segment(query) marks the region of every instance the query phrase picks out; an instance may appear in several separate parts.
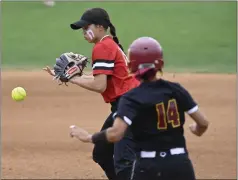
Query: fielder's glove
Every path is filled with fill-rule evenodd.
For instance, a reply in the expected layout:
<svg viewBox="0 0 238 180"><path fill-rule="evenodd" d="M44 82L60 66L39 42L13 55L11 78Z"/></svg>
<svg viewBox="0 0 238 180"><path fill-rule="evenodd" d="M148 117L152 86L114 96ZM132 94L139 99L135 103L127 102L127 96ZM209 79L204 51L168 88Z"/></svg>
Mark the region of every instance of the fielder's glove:
<svg viewBox="0 0 238 180"><path fill-rule="evenodd" d="M69 82L68 81L75 76L81 76L83 73L83 71L87 64L88 60L89 59L85 56L79 54L75 54L71 52L70 53L66 53L62 54L59 58L56 58L56 65L55 63L53 70L54 68L55 77L54 79L61 81L61 85L63 83Z"/></svg>

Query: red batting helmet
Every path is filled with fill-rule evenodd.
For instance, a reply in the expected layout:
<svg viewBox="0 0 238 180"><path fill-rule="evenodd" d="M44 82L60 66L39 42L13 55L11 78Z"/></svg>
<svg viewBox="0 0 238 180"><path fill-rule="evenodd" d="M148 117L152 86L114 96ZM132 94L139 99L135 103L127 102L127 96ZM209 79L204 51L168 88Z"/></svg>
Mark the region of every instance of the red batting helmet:
<svg viewBox="0 0 238 180"><path fill-rule="evenodd" d="M159 42L156 40L150 37L141 37L133 41L128 50L129 66L130 69L132 73L136 73L137 76L141 76L146 73L152 70L154 72L151 76L155 75L157 71L161 71L163 67L164 63L163 62L163 53L162 48Z"/></svg>

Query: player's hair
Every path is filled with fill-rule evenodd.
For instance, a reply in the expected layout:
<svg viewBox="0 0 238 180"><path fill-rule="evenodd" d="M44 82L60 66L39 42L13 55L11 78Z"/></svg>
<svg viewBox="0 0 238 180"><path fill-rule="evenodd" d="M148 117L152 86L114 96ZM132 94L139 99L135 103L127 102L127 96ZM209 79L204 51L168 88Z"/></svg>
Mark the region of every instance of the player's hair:
<svg viewBox="0 0 238 180"><path fill-rule="evenodd" d="M145 81L151 81L156 75L157 74L157 70L153 68L150 69L146 72L140 75L138 74L137 76L141 79Z"/></svg>
<svg viewBox="0 0 238 180"><path fill-rule="evenodd" d="M120 43L118 38L116 34L116 30L115 26L111 23L110 18L108 13L105 9L99 8L94 8L90 10L92 11L97 12L102 15L101 18L102 16L105 21L106 19L106 24L101 24L104 28L106 31L109 27L110 29L110 33L112 36L115 43L117 43L117 45L122 49L120 50L124 51L124 49L122 45Z"/></svg>
<svg viewBox="0 0 238 180"><path fill-rule="evenodd" d="M115 26L111 23L109 25L110 29L110 33L113 37L114 42L118 44L118 46L122 49L120 50L124 51L123 47L119 42L119 40L117 36L116 35L116 30Z"/></svg>

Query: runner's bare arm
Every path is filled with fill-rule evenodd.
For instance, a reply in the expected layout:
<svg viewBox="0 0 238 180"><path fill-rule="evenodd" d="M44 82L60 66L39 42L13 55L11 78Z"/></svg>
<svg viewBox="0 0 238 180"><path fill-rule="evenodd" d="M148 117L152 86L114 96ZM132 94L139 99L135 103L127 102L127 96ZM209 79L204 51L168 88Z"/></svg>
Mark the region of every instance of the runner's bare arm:
<svg viewBox="0 0 238 180"><path fill-rule="evenodd" d="M195 124L190 125L190 129L192 133L198 136L202 136L206 131L208 127L209 123L206 117L202 114L200 110L198 109L196 112L189 114L191 118L195 121Z"/></svg>
<svg viewBox="0 0 238 180"><path fill-rule="evenodd" d="M81 141L87 143L91 142L92 143L96 143L100 141L109 142L116 142L120 141L123 137L127 128L128 128L128 124L118 117L117 117L114 122L113 126L103 131L97 133L91 134L82 128L78 127L74 125L70 127L70 135L71 137L75 137Z"/></svg>
<svg viewBox="0 0 238 180"><path fill-rule="evenodd" d="M106 132L107 140L107 141L112 142L116 142L120 141L123 137L128 126L121 118L117 117L114 121L114 123L112 127L108 128Z"/></svg>

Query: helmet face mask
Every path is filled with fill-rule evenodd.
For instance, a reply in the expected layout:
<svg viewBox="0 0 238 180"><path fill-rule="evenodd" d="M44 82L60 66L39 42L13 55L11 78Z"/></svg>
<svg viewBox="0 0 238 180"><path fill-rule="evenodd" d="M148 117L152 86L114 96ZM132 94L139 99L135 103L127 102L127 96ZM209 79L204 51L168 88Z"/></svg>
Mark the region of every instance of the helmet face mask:
<svg viewBox="0 0 238 180"><path fill-rule="evenodd" d="M129 68L132 73L134 73L142 75L147 72L151 69L154 69L155 73L162 70L164 64L163 61L163 53L162 48L158 41L150 37L141 37L132 42L132 43L129 48L128 52L129 64Z"/></svg>

